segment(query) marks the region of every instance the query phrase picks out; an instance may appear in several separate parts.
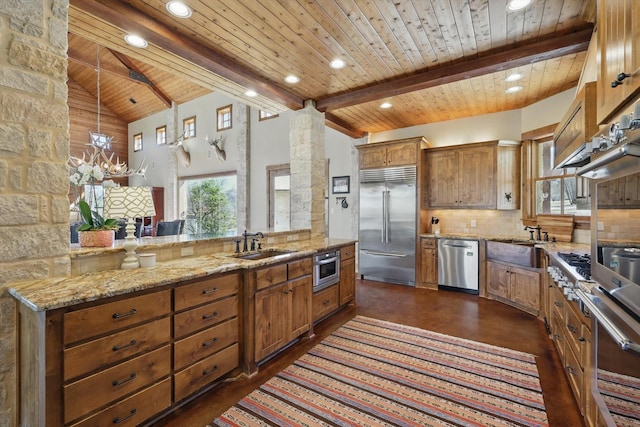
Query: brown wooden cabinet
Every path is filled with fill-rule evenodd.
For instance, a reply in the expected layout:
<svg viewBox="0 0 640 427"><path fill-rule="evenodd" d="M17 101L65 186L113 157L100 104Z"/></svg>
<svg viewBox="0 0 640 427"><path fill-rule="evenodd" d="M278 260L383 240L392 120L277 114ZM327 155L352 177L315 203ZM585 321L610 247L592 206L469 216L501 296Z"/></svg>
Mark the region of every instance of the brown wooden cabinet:
<svg viewBox="0 0 640 427"><path fill-rule="evenodd" d="M339 291L340 295L339 302L340 306L344 305L355 300L355 245L349 245L340 249L340 254L341 258L340 263L340 274Z"/></svg>
<svg viewBox="0 0 640 427"><path fill-rule="evenodd" d="M428 238L422 237L420 240L421 255L420 253L420 280L418 287L424 288L437 289L438 285L437 239L433 238Z"/></svg>
<svg viewBox="0 0 640 427"><path fill-rule="evenodd" d="M640 88L640 2L633 0L599 0L598 21L599 52L598 59L598 108L597 115L598 123L605 124ZM624 77L625 73L630 77Z"/></svg>
<svg viewBox="0 0 640 427"><path fill-rule="evenodd" d="M425 178L425 194L423 199L425 208L466 208L489 209L519 209L520 166L519 143L503 141L488 142L450 147L442 147L426 150L424 170Z"/></svg>
<svg viewBox="0 0 640 427"><path fill-rule="evenodd" d="M316 322L338 309L340 305L339 297L340 291L340 287L337 283L313 294L313 321Z"/></svg>
<svg viewBox="0 0 640 427"><path fill-rule="evenodd" d="M311 329L312 321L312 261L310 257L288 263L267 267L250 272L250 286L255 287L254 317L255 321L253 333L247 335L254 338L254 349L253 360L249 360L250 369L255 369L255 363L274 353L290 342Z"/></svg>
<svg viewBox="0 0 640 427"><path fill-rule="evenodd" d="M45 312L35 312L24 306L20 305L21 329L21 400L34 409L22 412L21 425L73 426L120 425L138 425L164 411L168 411L180 401L206 388L214 386L217 379L239 367L239 344L238 297L240 277L236 272L176 284L157 291L137 293ZM44 400L34 400L34 396L43 396Z"/></svg>
<svg viewBox="0 0 640 427"><path fill-rule="evenodd" d="M487 261L488 281L488 292L490 296L517 307L533 315L538 316L540 312L541 288L541 275L539 271L535 270L530 270L512 265L494 261Z"/></svg>
<svg viewBox="0 0 640 427"><path fill-rule="evenodd" d="M636 208L640 207L640 172L632 175L600 183L597 188L597 198L598 208Z"/></svg>
<svg viewBox="0 0 640 427"><path fill-rule="evenodd" d="M591 394L591 332L590 327L591 321L580 310L577 303L566 300L561 290L554 284L549 289L549 305L551 313L551 336L554 341L572 391L588 426L596 426L597 410Z"/></svg>
<svg viewBox="0 0 640 427"><path fill-rule="evenodd" d="M428 145L428 142L422 137L367 144L357 146L359 154L360 169L365 169L409 165L416 165L420 159L420 150Z"/></svg>

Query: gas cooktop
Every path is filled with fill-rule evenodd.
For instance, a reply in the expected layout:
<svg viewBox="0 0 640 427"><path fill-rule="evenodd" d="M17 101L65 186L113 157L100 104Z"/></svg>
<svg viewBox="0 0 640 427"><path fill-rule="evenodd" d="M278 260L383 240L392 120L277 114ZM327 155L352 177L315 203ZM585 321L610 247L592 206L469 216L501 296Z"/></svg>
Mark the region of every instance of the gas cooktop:
<svg viewBox="0 0 640 427"><path fill-rule="evenodd" d="M591 258L589 254L585 254L567 253L558 252L558 256L563 260L571 267L575 268L576 273L581 277L577 279L591 280Z"/></svg>

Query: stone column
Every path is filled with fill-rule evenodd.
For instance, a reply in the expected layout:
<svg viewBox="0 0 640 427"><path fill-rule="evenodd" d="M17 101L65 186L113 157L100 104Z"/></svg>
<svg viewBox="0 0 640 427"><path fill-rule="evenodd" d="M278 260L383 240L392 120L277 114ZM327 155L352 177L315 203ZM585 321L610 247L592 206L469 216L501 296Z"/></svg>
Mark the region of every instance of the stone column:
<svg viewBox="0 0 640 427"><path fill-rule="evenodd" d="M233 109L236 113L235 121L237 125L237 139L236 143L238 156L237 169L237 222L238 234L241 234L245 229L249 229L250 195L250 142L251 135L250 116L250 107L242 103L234 103Z"/></svg>
<svg viewBox="0 0 640 427"><path fill-rule="evenodd" d="M70 274L69 246L69 184L67 163L69 155L69 116L67 102L67 0L35 1L1 0L0 5L0 342L0 426L17 426L16 302L6 292L7 284L21 279L37 279Z"/></svg>
<svg viewBox="0 0 640 427"><path fill-rule="evenodd" d="M325 134L324 115L316 109L313 100L305 101L305 107L293 113L291 117L290 128L291 211L291 229L311 229L311 237L325 236L325 195L326 177L324 141Z"/></svg>
<svg viewBox="0 0 640 427"><path fill-rule="evenodd" d="M168 158L168 162L167 179L164 198L165 198L165 220L174 220L180 218L178 195L179 188L178 183L178 163L177 156L175 149L171 149L171 153ZM172 106L167 112L167 141L175 141L182 133L178 125L178 109L176 103L172 101Z"/></svg>

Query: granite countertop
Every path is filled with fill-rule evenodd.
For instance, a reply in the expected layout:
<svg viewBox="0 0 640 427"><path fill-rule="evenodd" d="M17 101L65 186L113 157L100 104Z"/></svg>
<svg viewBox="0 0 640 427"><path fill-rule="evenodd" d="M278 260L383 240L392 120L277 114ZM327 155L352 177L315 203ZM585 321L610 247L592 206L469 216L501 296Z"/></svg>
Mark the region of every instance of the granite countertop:
<svg viewBox="0 0 640 427"><path fill-rule="evenodd" d="M543 248L546 251L550 253L559 252L571 252L583 254L588 254L591 252L591 248L590 244L570 242L558 242L536 241L536 246ZM507 240L527 242L531 240L521 237L495 236L464 234L442 234L424 233L419 235L420 237L429 238L445 238L458 239L481 240L495 240L502 241Z"/></svg>
<svg viewBox="0 0 640 427"><path fill-rule="evenodd" d="M289 254L257 260L245 260L233 257L233 253L219 253L195 257L184 257L164 262L158 262L155 267L126 270L114 270L15 283L9 287L9 293L24 305L35 311L46 311L138 291L150 289L179 282L237 270L256 268L279 262L310 256L318 252L335 249L355 242L356 240L321 238L270 245L266 250L293 251Z"/></svg>

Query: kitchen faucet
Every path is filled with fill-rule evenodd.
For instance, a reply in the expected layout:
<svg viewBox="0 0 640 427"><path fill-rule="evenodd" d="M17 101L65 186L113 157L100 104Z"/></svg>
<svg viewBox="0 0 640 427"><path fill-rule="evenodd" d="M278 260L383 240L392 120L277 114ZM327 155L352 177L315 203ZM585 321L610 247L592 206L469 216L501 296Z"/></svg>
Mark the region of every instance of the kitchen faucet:
<svg viewBox="0 0 640 427"><path fill-rule="evenodd" d="M247 252L248 251L248 247L247 243L248 241L248 237L257 237L264 238L264 236L262 232L252 233L248 233L246 229L243 233L244 240L243 247L243 252ZM259 239L255 238L252 238L251 243L251 251L255 251L255 242Z"/></svg>
<svg viewBox="0 0 640 427"><path fill-rule="evenodd" d="M532 227L534 226L525 226L524 230L529 230L530 234L530 240L534 240L534 235L534 231L537 231L536 239L535 240L541 241L542 240L541 233L541 226L537 225L539 226Z"/></svg>

